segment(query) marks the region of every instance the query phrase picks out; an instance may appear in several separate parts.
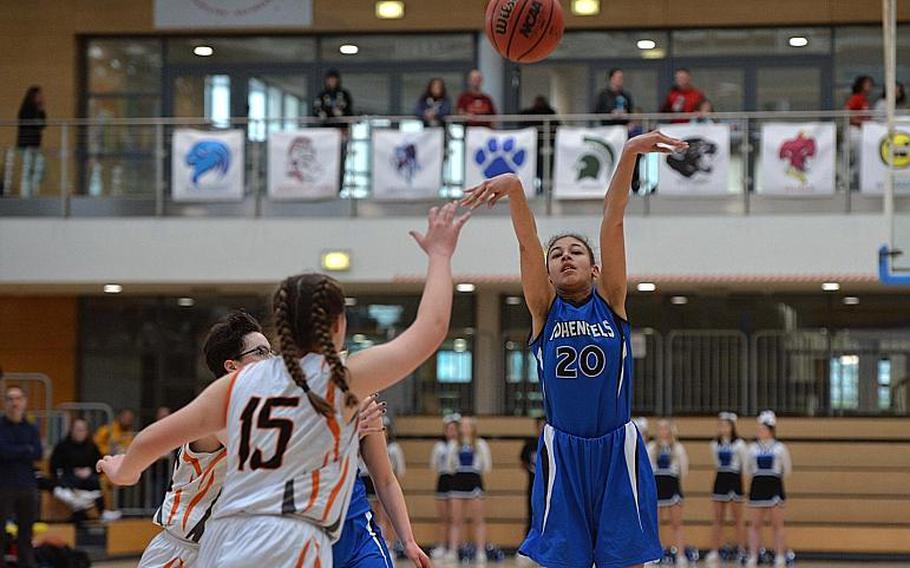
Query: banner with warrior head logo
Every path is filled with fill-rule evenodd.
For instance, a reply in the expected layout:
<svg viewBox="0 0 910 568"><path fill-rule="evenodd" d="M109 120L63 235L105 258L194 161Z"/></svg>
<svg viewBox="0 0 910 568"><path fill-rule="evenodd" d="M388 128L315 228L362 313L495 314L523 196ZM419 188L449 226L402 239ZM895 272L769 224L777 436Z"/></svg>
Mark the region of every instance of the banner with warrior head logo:
<svg viewBox="0 0 910 568"><path fill-rule="evenodd" d="M443 128L425 128L416 132L405 132L395 129L373 129L372 134L373 183L372 188L374 198L380 200L435 199L439 197L442 186L442 175L444 152L444 135Z"/></svg>
<svg viewBox="0 0 910 568"><path fill-rule="evenodd" d="M172 147L172 193L175 201L237 201L243 199L245 166L244 155L244 132L240 130L203 131L190 129L178 129L173 132Z"/></svg>
<svg viewBox="0 0 910 568"><path fill-rule="evenodd" d="M836 152L836 136L834 123L812 122L808 123L770 122L762 125L761 162L758 192L763 194L784 195L805 195L830 194L835 191Z"/></svg>
<svg viewBox="0 0 910 568"><path fill-rule="evenodd" d="M904 121L896 122L893 135L889 143L887 128L883 123L868 121L863 124L862 131L861 164L861 192L880 194L884 192L885 179L888 174L888 165L893 155L894 191L902 193L910 193L910 122Z"/></svg>
<svg viewBox="0 0 910 568"><path fill-rule="evenodd" d="M627 137L627 130L625 126L611 126L598 128L560 127L556 132L555 166L553 179L554 196L559 199L602 199L606 192L611 177Z"/></svg>
<svg viewBox="0 0 910 568"><path fill-rule="evenodd" d="M308 128L295 131L282 131L270 133L268 144L268 195L271 200L302 200L331 199L339 194L341 182L341 131L335 128Z"/></svg>

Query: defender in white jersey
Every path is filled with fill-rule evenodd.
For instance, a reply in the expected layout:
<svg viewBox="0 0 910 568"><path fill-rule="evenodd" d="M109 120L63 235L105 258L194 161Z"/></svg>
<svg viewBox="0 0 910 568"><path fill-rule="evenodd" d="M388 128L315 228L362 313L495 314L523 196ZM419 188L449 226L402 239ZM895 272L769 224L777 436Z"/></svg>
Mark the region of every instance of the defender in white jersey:
<svg viewBox="0 0 910 568"><path fill-rule="evenodd" d="M274 297L273 308L282 357L255 363L216 381L189 405L147 428L137 436L125 455L104 458L97 466L117 485L136 484L142 471L159 456L189 441L227 429L225 485L203 539L197 564L207 567L327 567L332 561L331 541L338 537L356 471L356 443L355 422L358 400L404 379L436 351L447 335L452 303L451 259L461 229L469 215L456 218L454 205L431 209L427 234L410 233L429 257L425 289L414 323L393 341L355 353L344 364L338 354L343 349L346 326L344 292L338 282L322 274L304 274L284 279Z"/></svg>

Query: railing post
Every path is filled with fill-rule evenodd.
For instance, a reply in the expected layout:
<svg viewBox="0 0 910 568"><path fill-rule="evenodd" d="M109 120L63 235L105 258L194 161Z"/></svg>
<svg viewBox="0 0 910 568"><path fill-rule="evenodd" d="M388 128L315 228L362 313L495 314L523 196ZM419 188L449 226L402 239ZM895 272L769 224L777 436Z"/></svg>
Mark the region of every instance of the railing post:
<svg viewBox="0 0 910 568"><path fill-rule="evenodd" d="M549 118L545 119L543 131L543 149L542 156L544 161L542 173L541 188L544 194L546 206L546 215L551 216L553 212L553 207L552 154L553 151Z"/></svg>
<svg viewBox="0 0 910 568"><path fill-rule="evenodd" d="M249 143L250 145L251 172L250 179L254 202L254 217L260 217L262 208L261 199L262 194L260 169L261 159L262 144L267 144L267 141L263 143L254 141Z"/></svg>
<svg viewBox="0 0 910 568"><path fill-rule="evenodd" d="M754 183L754 179L750 174L751 142L750 121L747 117L742 120L743 131L741 152L742 162L742 185L744 205L744 215L750 215L750 186Z"/></svg>
<svg viewBox="0 0 910 568"><path fill-rule="evenodd" d="M69 126L63 123L60 130L61 135L59 152L60 156L60 192L62 216L67 218L70 214L70 202L68 173L69 155Z"/></svg>
<svg viewBox="0 0 910 568"><path fill-rule="evenodd" d="M155 125L155 149L154 153L155 159L155 178L153 186L155 193L155 216L159 217L164 215L164 198L166 183L164 177L165 173L164 162L166 158L166 152L164 146L164 125L160 122Z"/></svg>

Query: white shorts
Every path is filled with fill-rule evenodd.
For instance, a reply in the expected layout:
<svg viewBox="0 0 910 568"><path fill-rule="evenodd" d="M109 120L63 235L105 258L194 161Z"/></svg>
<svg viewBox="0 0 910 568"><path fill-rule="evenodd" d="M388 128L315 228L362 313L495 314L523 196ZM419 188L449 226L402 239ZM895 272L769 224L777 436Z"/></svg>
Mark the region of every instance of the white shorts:
<svg viewBox="0 0 910 568"><path fill-rule="evenodd" d="M154 537L144 551L137 568L188 568L196 565L199 545L183 540L172 535L163 529L158 535Z"/></svg>
<svg viewBox="0 0 910 568"><path fill-rule="evenodd" d="M248 568L252 566L275 568L317 567L332 568L332 543L325 530L309 522L289 516L253 515L225 517L211 520L207 524L198 560L198 566L202 568Z"/></svg>

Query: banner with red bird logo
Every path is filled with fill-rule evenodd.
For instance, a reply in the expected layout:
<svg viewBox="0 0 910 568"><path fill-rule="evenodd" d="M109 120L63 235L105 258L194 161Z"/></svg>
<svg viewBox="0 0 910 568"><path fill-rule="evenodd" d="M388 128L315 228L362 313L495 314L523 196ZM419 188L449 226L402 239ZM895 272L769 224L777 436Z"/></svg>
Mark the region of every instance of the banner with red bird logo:
<svg viewBox="0 0 910 568"><path fill-rule="evenodd" d="M776 195L818 195L831 194L835 192L836 136L834 123L809 122L811 123L770 122L763 125L758 187L758 193Z"/></svg>

